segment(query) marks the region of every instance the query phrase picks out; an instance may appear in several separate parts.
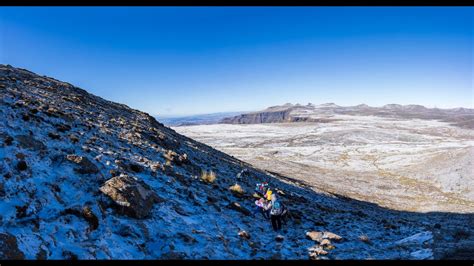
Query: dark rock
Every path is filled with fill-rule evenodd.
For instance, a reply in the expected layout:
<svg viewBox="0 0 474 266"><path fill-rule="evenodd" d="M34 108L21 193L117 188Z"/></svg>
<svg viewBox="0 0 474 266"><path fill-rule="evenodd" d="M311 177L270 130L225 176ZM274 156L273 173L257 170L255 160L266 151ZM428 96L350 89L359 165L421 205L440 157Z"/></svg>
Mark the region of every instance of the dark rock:
<svg viewBox="0 0 474 266"><path fill-rule="evenodd" d="M40 248L39 252L36 255L36 260L46 260L48 258L47 253L46 251Z"/></svg>
<svg viewBox="0 0 474 266"><path fill-rule="evenodd" d="M251 212L245 208L240 205L240 204L236 202L233 202L227 206L229 208L237 211L242 213L247 216L250 216L251 214Z"/></svg>
<svg viewBox="0 0 474 266"><path fill-rule="evenodd" d="M189 186L191 184L191 180L180 174L173 171L166 171L166 174L170 176L174 177L180 182L187 186Z"/></svg>
<svg viewBox="0 0 474 266"><path fill-rule="evenodd" d="M111 169L109 172L109 174L112 176L110 177L118 176L122 173L116 169Z"/></svg>
<svg viewBox="0 0 474 266"><path fill-rule="evenodd" d="M61 191L60 187L56 184L52 184L51 187L54 192L61 192Z"/></svg>
<svg viewBox="0 0 474 266"><path fill-rule="evenodd" d="M76 205L70 208L68 208L60 212L60 215L73 215L79 218L84 218L89 224L89 232L91 232L97 229L99 225L99 220L90 207L86 205L82 209L81 207Z"/></svg>
<svg viewBox="0 0 474 266"><path fill-rule="evenodd" d="M140 233L139 235L134 229L134 227L127 225L121 225L116 231L117 234L123 237L140 237Z"/></svg>
<svg viewBox="0 0 474 266"><path fill-rule="evenodd" d="M398 226L387 222L388 223L386 223L382 226L386 229L390 229L394 230L398 229Z"/></svg>
<svg viewBox="0 0 474 266"><path fill-rule="evenodd" d="M16 210L16 218L20 219L25 217L27 216L26 212L28 208L28 204L27 204L23 206L15 206Z"/></svg>
<svg viewBox="0 0 474 266"><path fill-rule="evenodd" d="M180 155L176 158L175 156L175 163L179 166L183 165L184 164L189 162L187 155L188 154L183 154L181 155Z"/></svg>
<svg viewBox="0 0 474 266"><path fill-rule="evenodd" d="M89 224L89 230L92 231L96 230L97 229L99 225L99 221L97 217L92 211L92 209L88 206L84 206L84 207L82 210L82 215L86 220Z"/></svg>
<svg viewBox="0 0 474 266"><path fill-rule="evenodd" d="M275 238L276 241L278 242L282 242L284 239L285 238L281 235L277 235Z"/></svg>
<svg viewBox="0 0 474 266"><path fill-rule="evenodd" d="M56 125L56 130L63 133L70 130L72 128L68 125L64 124L60 124Z"/></svg>
<svg viewBox="0 0 474 266"><path fill-rule="evenodd" d="M47 109L45 113L47 113L45 114L51 117L55 117L59 118L60 117L64 117L65 115L65 113L53 107L51 107Z"/></svg>
<svg viewBox="0 0 474 266"><path fill-rule="evenodd" d="M207 196L207 202L210 203L215 203L219 200L218 199L211 196Z"/></svg>
<svg viewBox="0 0 474 266"><path fill-rule="evenodd" d="M10 136L8 135L4 137L4 142L6 146L8 146L12 145L13 140L15 140Z"/></svg>
<svg viewBox="0 0 474 266"><path fill-rule="evenodd" d="M34 137L27 135L19 135L15 137L18 142L20 147L27 149L36 151L40 150L44 150L47 148L46 147L43 142L40 141L35 139Z"/></svg>
<svg viewBox="0 0 474 266"><path fill-rule="evenodd" d="M70 251L64 251L63 250L62 255L65 260L77 260L78 258L78 256L72 252Z"/></svg>
<svg viewBox="0 0 474 266"><path fill-rule="evenodd" d="M16 237L7 233L0 233L0 259L3 260L24 260L25 258L23 252L19 250Z"/></svg>
<svg viewBox="0 0 474 266"><path fill-rule="evenodd" d="M60 135L56 133L50 132L49 131L48 135L51 139L58 140L60 139Z"/></svg>
<svg viewBox="0 0 474 266"><path fill-rule="evenodd" d="M97 166L93 163L86 157L75 155L67 155L66 159L71 162L79 166L73 169L78 173L83 174L94 174L99 172L99 170Z"/></svg>
<svg viewBox="0 0 474 266"><path fill-rule="evenodd" d="M129 164L129 168L132 172L133 171L137 173L139 173L143 171L143 167L140 165L131 163Z"/></svg>
<svg viewBox="0 0 474 266"><path fill-rule="evenodd" d="M114 177L107 181L105 183L99 190L111 198L115 203L119 212L132 217L141 219L147 217L153 207L153 204L165 201L159 197L147 184L132 177L123 175L121 176Z"/></svg>
<svg viewBox="0 0 474 266"><path fill-rule="evenodd" d="M23 160L22 160L18 162L16 166L16 169L20 171L23 171L27 169L28 167L27 163Z"/></svg>
<svg viewBox="0 0 474 266"><path fill-rule="evenodd" d="M181 238L184 242L190 244L195 243L198 241L194 238L193 237L181 232L178 232L177 234L179 238Z"/></svg>
<svg viewBox="0 0 474 266"><path fill-rule="evenodd" d="M93 144L97 142L98 138L99 137L93 136L87 140L86 143L87 144Z"/></svg>
<svg viewBox="0 0 474 266"><path fill-rule="evenodd" d="M180 207L179 206L175 206L172 208L176 211L175 212L183 216L189 216L189 213L188 213Z"/></svg>
<svg viewBox="0 0 474 266"><path fill-rule="evenodd" d="M72 143L75 144L79 142L79 137L73 134L69 135L69 138Z"/></svg>

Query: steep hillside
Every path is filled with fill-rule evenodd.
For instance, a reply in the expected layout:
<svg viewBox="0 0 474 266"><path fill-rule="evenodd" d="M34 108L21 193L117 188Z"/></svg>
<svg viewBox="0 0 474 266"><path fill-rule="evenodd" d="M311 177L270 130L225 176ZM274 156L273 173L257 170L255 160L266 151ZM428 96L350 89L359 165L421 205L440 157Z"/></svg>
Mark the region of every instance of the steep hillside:
<svg viewBox="0 0 474 266"><path fill-rule="evenodd" d="M10 66L0 65L0 259L248 259L252 258L279 259L351 259L472 258L473 220L472 214L395 212L370 204L311 190L289 178L275 176L252 167L232 157L179 134L163 125L147 114L117 103L104 100L70 84ZM268 181L291 211L292 217L279 236L271 229L269 221L250 213L254 207L252 189L257 181ZM213 171L217 177L213 183L200 178L203 171ZM238 181L234 177L246 166L251 174ZM237 182L243 189L243 194L233 192L228 188Z"/></svg>
<svg viewBox="0 0 474 266"><path fill-rule="evenodd" d="M335 121L333 116L337 114L360 116L373 116L397 118L412 118L445 121L462 128L474 129L474 109L462 108L445 109L433 108L429 108L419 105L408 105L390 104L379 107L373 107L363 104L346 107L339 106L333 103L329 103L318 105L311 104L305 105L287 103L283 105L270 107L261 111L248 113L222 119L219 123L236 124L248 124L271 123L294 122L322 122L320 123Z"/></svg>

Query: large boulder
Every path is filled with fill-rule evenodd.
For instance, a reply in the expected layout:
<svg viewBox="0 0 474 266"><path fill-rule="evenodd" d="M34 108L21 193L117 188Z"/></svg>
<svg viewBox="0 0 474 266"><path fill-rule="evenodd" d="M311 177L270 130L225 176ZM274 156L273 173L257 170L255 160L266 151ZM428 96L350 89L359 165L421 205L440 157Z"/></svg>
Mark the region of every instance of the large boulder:
<svg viewBox="0 0 474 266"><path fill-rule="evenodd" d="M232 193L237 196L241 197L245 192L240 185L236 183L236 184L232 185L234 186L229 187L229 191L230 189Z"/></svg>
<svg viewBox="0 0 474 266"><path fill-rule="evenodd" d="M66 159L71 162L77 165L77 167L73 169L78 173L81 174L94 174L99 172L99 170L97 166L93 163L86 157L75 155L67 155Z"/></svg>
<svg viewBox="0 0 474 266"><path fill-rule="evenodd" d="M317 245L314 246L309 248L308 247L309 255L310 259L314 260L319 259L319 256L323 256L328 254L328 251L324 250L321 246Z"/></svg>
<svg viewBox="0 0 474 266"><path fill-rule="evenodd" d="M316 231L311 231L306 233L306 236L310 239L314 241L316 241L320 243L325 239L327 239L332 240L337 242L342 240L342 237L338 235L331 232L326 231L322 232Z"/></svg>
<svg viewBox="0 0 474 266"><path fill-rule="evenodd" d="M3 260L21 260L25 259L24 256L23 252L19 250L16 237L11 235L7 233L0 233L0 259Z"/></svg>
<svg viewBox="0 0 474 266"><path fill-rule="evenodd" d="M119 212L128 216L141 219L147 217L151 210L154 204L163 201L149 186L142 181L140 181L133 177L125 175L121 175L112 178L105 182L99 190L112 199L115 203Z"/></svg>

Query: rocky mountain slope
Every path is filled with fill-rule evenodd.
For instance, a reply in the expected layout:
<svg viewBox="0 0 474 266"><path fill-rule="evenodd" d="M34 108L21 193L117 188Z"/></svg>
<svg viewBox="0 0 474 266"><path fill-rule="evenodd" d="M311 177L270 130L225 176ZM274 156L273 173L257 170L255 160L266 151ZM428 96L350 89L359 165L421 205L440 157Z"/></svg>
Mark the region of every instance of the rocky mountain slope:
<svg viewBox="0 0 474 266"><path fill-rule="evenodd" d="M283 105L270 107L261 111L248 113L222 119L219 123L238 124L280 123L285 122L330 122L335 120L333 116L337 114L350 115L361 115L366 116L370 115L375 116L397 118L411 118L437 120L449 122L460 127L474 129L474 109L462 108L445 109L433 108L429 108L419 105L406 105L390 104L380 107L372 107L362 104L356 106L346 107L339 106L333 103L329 103L318 105L310 104L304 105L287 103Z"/></svg>
<svg viewBox="0 0 474 266"><path fill-rule="evenodd" d="M371 204L312 190L290 178L274 175L254 168L232 157L179 134L163 125L147 114L100 98L70 84L7 65L0 66L0 259L259 259L409 259L472 258L474 247L473 214L394 212ZM261 216L252 216L253 202L252 189L257 181L268 181L291 211L291 218L279 237ZM237 182L234 176L245 167L249 169L250 175ZM242 193L229 190L236 182L243 188Z"/></svg>

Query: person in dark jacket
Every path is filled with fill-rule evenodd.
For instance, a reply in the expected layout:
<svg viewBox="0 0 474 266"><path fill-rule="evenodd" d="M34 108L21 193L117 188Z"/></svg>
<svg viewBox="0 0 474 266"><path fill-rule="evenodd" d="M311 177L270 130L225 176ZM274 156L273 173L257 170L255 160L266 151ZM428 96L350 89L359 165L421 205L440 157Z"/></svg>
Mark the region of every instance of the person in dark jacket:
<svg viewBox="0 0 474 266"><path fill-rule="evenodd" d="M283 211L282 205L277 199L275 194L271 194L271 200L268 206L267 205L267 209L270 209L270 213L271 223L274 230L275 231L279 231L281 228L281 215Z"/></svg>

